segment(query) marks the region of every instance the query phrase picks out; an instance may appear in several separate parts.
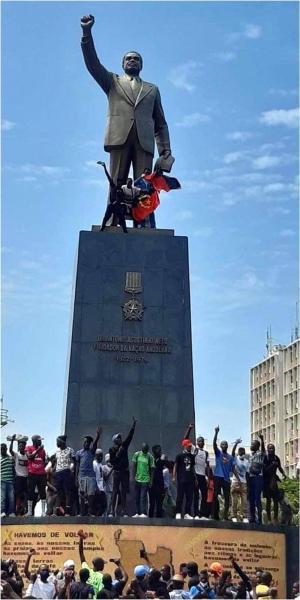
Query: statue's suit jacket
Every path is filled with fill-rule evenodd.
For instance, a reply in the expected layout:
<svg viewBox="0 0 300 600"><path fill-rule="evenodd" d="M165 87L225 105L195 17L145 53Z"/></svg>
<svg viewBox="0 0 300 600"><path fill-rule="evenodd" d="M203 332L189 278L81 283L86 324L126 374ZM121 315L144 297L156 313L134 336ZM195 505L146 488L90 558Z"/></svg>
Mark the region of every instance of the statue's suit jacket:
<svg viewBox="0 0 300 600"><path fill-rule="evenodd" d="M139 142L144 151L154 155L154 138L156 142L159 155L165 150L170 150L169 133L162 106L159 90L155 85L142 81L140 93L135 101L129 79L124 76L120 76L108 71L100 62L96 53L92 37L91 35L82 38L81 44L84 58L87 69L101 87L108 97L108 117L104 145L104 149L109 152L125 144L133 124L135 124Z"/></svg>

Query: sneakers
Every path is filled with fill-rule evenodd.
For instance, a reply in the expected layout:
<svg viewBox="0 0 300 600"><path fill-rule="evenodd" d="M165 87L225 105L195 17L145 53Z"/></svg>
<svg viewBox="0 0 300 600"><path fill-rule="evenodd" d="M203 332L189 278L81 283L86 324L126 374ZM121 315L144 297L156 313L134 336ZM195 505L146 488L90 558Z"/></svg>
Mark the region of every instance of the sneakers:
<svg viewBox="0 0 300 600"><path fill-rule="evenodd" d="M194 519L195 520L200 520L200 517L199 516L195 516Z"/></svg>
<svg viewBox="0 0 300 600"><path fill-rule="evenodd" d="M249 523L249 519L247 518L243 518L243 523Z"/></svg>
<svg viewBox="0 0 300 600"><path fill-rule="evenodd" d="M139 515L141 518L147 518L147 515L142 513L143 514Z"/></svg>
<svg viewBox="0 0 300 600"><path fill-rule="evenodd" d="M187 514L185 514L184 517L184 519L193 519L193 517L191 515Z"/></svg>
<svg viewBox="0 0 300 600"><path fill-rule="evenodd" d="M237 522L237 518L235 517L233 517L232 520L232 522Z"/></svg>
<svg viewBox="0 0 300 600"><path fill-rule="evenodd" d="M9 517L16 517L16 514L15 513L11 513L10 512Z"/></svg>
<svg viewBox="0 0 300 600"><path fill-rule="evenodd" d="M1 518L2 518L6 517L6 513L4 512L1 513Z"/></svg>
<svg viewBox="0 0 300 600"><path fill-rule="evenodd" d="M175 518L177 519L181 519L181 514L179 513L177 513Z"/></svg>
<svg viewBox="0 0 300 600"><path fill-rule="evenodd" d="M210 518L208 517L203 516L199 518L201 519L199 520L210 520Z"/></svg>
<svg viewBox="0 0 300 600"><path fill-rule="evenodd" d="M138 518L140 515L137 513L133 515L132 518Z"/></svg>
<svg viewBox="0 0 300 600"><path fill-rule="evenodd" d="M108 518L114 518L114 516L111 512L108 516ZM135 516L136 516L136 515L135 514Z"/></svg>

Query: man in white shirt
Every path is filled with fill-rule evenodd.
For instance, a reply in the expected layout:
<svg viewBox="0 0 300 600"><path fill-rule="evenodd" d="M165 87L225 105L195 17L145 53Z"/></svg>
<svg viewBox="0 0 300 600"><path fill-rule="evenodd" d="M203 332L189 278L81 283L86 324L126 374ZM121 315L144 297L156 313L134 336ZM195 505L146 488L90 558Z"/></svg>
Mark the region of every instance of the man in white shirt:
<svg viewBox="0 0 300 600"><path fill-rule="evenodd" d="M105 463L102 467L104 483L104 491L106 495L107 506L106 511L106 515L110 515L111 517L111 505L113 486L113 468L110 462L110 455L108 452L105 456Z"/></svg>
<svg viewBox="0 0 300 600"><path fill-rule="evenodd" d="M104 489L104 468L102 464L103 457L103 453L102 449L97 449L95 453L95 458L93 461L93 468L95 473L96 479L97 488L95 498L95 511L97 516L101 516L105 511L107 506L107 502L106 495Z"/></svg>
<svg viewBox="0 0 300 600"><path fill-rule="evenodd" d="M239 482L234 472L233 474L231 483L232 517L232 522L237 522L238 510L238 504L240 499L240 511L243 517L243 522L248 523L247 496L247 475L249 472L249 461L246 456L245 448L239 447L237 456L235 456L235 452L237 445L243 440L237 439L232 450L232 454L235 458L235 469L239 477Z"/></svg>
<svg viewBox="0 0 300 600"><path fill-rule="evenodd" d="M55 470L54 479L59 498L61 501L65 500L66 508L65 515L69 516L71 512L71 508L75 494L74 483L74 475L75 453L73 449L66 444L67 436L65 435L61 435L57 437L57 450L55 454L55 464L52 465Z"/></svg>
<svg viewBox="0 0 300 600"><path fill-rule="evenodd" d="M26 444L28 437L17 437L15 433L11 439L9 450L14 460L15 472L15 493L16 511L16 515L25 515L27 508L26 509L28 493L27 487L28 467L28 458L25 452ZM13 445L16 438L18 443L18 448L17 452L13 450Z"/></svg>
<svg viewBox="0 0 300 600"><path fill-rule="evenodd" d="M30 561L32 556L36 554L35 549L31 549L28 554L24 568L24 572L26 576L30 581L27 589L25 594L25 598L31 597L42 599L53 599L56 595L56 587L54 583L50 580L50 575L49 566L45 564L41 564L37 571L29 571L29 567Z"/></svg>

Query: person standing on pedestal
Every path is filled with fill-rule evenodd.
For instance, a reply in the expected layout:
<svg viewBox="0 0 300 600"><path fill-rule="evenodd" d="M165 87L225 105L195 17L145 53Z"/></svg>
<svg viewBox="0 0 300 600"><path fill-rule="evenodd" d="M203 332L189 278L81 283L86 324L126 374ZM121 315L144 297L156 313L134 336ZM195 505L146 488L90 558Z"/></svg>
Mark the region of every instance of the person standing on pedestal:
<svg viewBox="0 0 300 600"><path fill-rule="evenodd" d="M156 162L155 168L161 168L169 172L174 161L171 153L169 133L163 110L159 91L156 85L145 82L139 76L143 66L142 56L133 50L125 54L122 64L125 74L120 76L108 71L101 63L96 53L91 32L95 20L92 15L82 17L81 22L83 33L81 44L84 59L87 69L108 97L108 119L104 144L104 149L110 153L110 174L116 184L118 180L125 185L129 172L130 166L133 166L133 179L138 178L148 167L152 172L152 165L154 153L154 140L160 157Z"/></svg>
<svg viewBox="0 0 300 600"><path fill-rule="evenodd" d="M120 489L121 491L121 516L126 516L126 497L129 490L129 470L128 449L133 437L137 420L133 417L133 424L126 438L123 441L121 433L115 434L112 439L114 446L109 449L110 458L110 462L114 470L113 473L112 514L115 515L117 508L117 498Z"/></svg>

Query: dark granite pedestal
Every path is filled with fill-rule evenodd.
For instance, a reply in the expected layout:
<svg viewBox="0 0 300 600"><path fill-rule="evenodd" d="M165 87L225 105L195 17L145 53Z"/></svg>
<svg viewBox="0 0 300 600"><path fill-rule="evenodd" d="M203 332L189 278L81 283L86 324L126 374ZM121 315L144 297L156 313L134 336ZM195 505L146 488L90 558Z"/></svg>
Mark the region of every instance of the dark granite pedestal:
<svg viewBox="0 0 300 600"><path fill-rule="evenodd" d="M77 449L82 446L82 437L87 434L94 435L98 424L104 428L100 443L104 451L108 451L113 433L121 432L125 435L131 426L133 414L137 419L136 433L130 450L139 449L144 441L150 444L160 443L169 457L174 457L178 451L187 424L194 421L194 409L188 247L187 237L174 236L173 230L154 230L130 229L127 235L119 228L109 227L103 233L95 225L91 232L85 231L80 232L76 277L66 400L64 410L64 426L69 445Z"/></svg>

